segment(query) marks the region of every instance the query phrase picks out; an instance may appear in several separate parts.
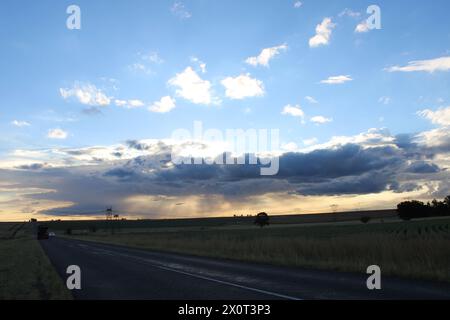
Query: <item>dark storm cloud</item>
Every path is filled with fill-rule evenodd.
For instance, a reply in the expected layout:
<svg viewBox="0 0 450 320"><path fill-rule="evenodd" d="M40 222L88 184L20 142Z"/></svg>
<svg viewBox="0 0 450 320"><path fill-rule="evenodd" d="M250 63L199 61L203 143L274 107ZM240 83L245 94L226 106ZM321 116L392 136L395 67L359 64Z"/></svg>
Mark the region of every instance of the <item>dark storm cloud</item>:
<svg viewBox="0 0 450 320"><path fill-rule="evenodd" d="M192 165L182 164L169 169L159 171L156 175L156 181L175 181L198 180L202 180L221 179L223 176L223 167L216 165L205 165L207 164Z"/></svg>
<svg viewBox="0 0 450 320"><path fill-rule="evenodd" d="M142 143L137 140L128 140L127 142L126 140L126 145L130 148L135 149L141 151L149 149L149 146L146 144Z"/></svg>
<svg viewBox="0 0 450 320"><path fill-rule="evenodd" d="M48 164L38 163L32 163L34 164L21 165L16 167L17 169L26 170L37 170L45 168L47 165Z"/></svg>
<svg viewBox="0 0 450 320"><path fill-rule="evenodd" d="M395 190L400 187L395 183L397 173L407 167L405 158L400 149L388 146L365 148L355 144L349 144L337 148L324 150L316 150L309 153L285 153L280 158L280 172L274 176L264 177L260 175L260 164L254 165L228 165L186 164L164 167L161 160L165 155L161 154L157 156L142 156L131 160L122 166L107 170L104 177L113 178L122 183L132 182L139 185L145 186L150 184L165 189L166 194L173 195L180 195L219 194L231 198L236 198L273 192L294 191L300 194L309 195L363 194L380 192L388 189Z"/></svg>
<svg viewBox="0 0 450 320"><path fill-rule="evenodd" d="M412 150L417 148L418 146L416 142L414 142L414 139L415 135L411 134L399 134L395 136L395 140L394 141L397 146L402 149L407 150Z"/></svg>
<svg viewBox="0 0 450 320"><path fill-rule="evenodd" d="M150 150L147 155L114 163L102 162L95 166L88 166L57 168L42 168L34 171L32 165L23 168L29 171L0 170L0 180L9 181L25 188L41 188L50 191L28 196L37 200L43 199L72 202L76 205L66 210L51 210L51 214L71 215L75 212L100 211L108 206L120 207L124 199L133 195L166 196L198 196L220 195L231 201L246 201L246 197L276 192L292 193L304 195L340 195L377 193L387 190L402 192L416 190L420 187L413 181L399 181L420 174L423 180L431 174L440 175L447 173L429 161L425 162L421 160L420 149L409 136L397 136L395 146L376 146L365 148L357 144L349 144L327 149L317 150L306 153L286 153L280 156L280 170L276 176L260 176L260 164L256 165L173 165L170 161L171 148L162 142L152 145L131 140L126 143L131 148L138 150ZM409 166L411 159L415 161ZM431 154L428 148L426 154Z"/></svg>
<svg viewBox="0 0 450 320"><path fill-rule="evenodd" d="M422 161L418 161L413 163L405 170L408 171L406 172L423 174L428 173L436 173L440 171L440 168L435 164Z"/></svg>
<svg viewBox="0 0 450 320"><path fill-rule="evenodd" d="M66 154L76 156L87 155L91 154L91 150L87 149L79 149L77 150L66 150L65 152Z"/></svg>
<svg viewBox="0 0 450 320"><path fill-rule="evenodd" d="M133 170L125 168L115 168L105 172L104 176L108 176L115 177L120 178L118 179L128 180L139 177L139 175Z"/></svg>
<svg viewBox="0 0 450 320"><path fill-rule="evenodd" d="M399 166L404 160L397 150L391 147L377 147L365 149L358 145L352 144L348 144L336 149L316 150L306 154L300 153L288 153L283 155L280 159L280 171L278 176L282 178L294 179L336 178L346 176L353 176L389 167Z"/></svg>
<svg viewBox="0 0 450 320"><path fill-rule="evenodd" d="M409 182L401 184L398 183L398 181L394 181L391 189L397 193L409 192L416 191L422 189L422 187L418 184L413 182Z"/></svg>
<svg viewBox="0 0 450 320"><path fill-rule="evenodd" d="M301 184L301 187L296 190L297 193L303 195L332 195L355 194L361 194L378 193L388 189L392 191L392 187L389 187L392 182L394 182L394 179L390 172L379 172L375 171L356 176L347 176L334 179L328 179L321 182Z"/></svg>
<svg viewBox="0 0 450 320"><path fill-rule="evenodd" d="M283 154L280 158L280 169L277 175L270 178L275 179L284 179L294 182L311 182L348 176L356 176L365 173L386 168L390 168L394 169L403 164L405 160L397 150L391 147L381 147L365 149L358 145L350 144L334 149L313 151L309 153L289 153ZM260 164L256 165L208 165L204 164L196 165L178 165L168 170L162 170L156 174L158 180L208 180L215 179L219 181L230 181L248 179L260 179Z"/></svg>

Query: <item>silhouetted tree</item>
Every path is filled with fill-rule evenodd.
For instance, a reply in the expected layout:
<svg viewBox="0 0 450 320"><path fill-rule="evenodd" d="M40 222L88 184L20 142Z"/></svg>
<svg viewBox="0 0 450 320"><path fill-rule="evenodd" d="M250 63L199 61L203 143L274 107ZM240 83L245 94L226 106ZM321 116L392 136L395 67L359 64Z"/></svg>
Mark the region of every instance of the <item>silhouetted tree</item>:
<svg viewBox="0 0 450 320"><path fill-rule="evenodd" d="M444 203L447 207L448 208L450 209L450 195L449 195L447 196L446 196L443 202L444 202Z"/></svg>
<svg viewBox="0 0 450 320"><path fill-rule="evenodd" d="M434 217L441 216L450 216L450 196L447 196L443 201L439 201L434 199L426 204L422 202L414 200L410 201L406 201L401 203L397 205L397 211L400 218L404 220L410 220L416 218Z"/></svg>
<svg viewBox="0 0 450 320"><path fill-rule="evenodd" d="M429 213L429 207L422 202L421 201L411 200L413 201L409 201L401 202L401 203L397 205L397 211L400 218L404 220L410 220L414 218L426 217Z"/></svg>
<svg viewBox="0 0 450 320"><path fill-rule="evenodd" d="M256 216L254 223L260 226L261 228L265 226L265 225L269 225L269 217L267 213L263 212L259 213Z"/></svg>
<svg viewBox="0 0 450 320"><path fill-rule="evenodd" d="M430 213L431 216L444 216L449 214L449 207L446 205L445 200L442 202L435 199L434 199L431 204L431 208Z"/></svg>

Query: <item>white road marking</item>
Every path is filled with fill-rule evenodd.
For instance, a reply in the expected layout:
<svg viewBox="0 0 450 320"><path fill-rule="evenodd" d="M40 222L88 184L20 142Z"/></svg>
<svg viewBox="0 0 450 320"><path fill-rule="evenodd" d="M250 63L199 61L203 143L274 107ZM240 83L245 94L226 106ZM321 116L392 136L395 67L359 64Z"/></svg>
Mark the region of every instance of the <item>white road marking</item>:
<svg viewBox="0 0 450 320"><path fill-rule="evenodd" d="M303 300L303 299L296 297L289 296L277 293L259 289L246 286L237 284L208 277L198 275L186 272L173 269L160 266L153 266L164 270L175 272L197 278L214 282L247 290L265 294L285 299L292 300Z"/></svg>
<svg viewBox="0 0 450 320"><path fill-rule="evenodd" d="M291 300L303 300L303 299L296 297L281 294L274 292L263 290L234 283L226 281L220 280L205 276L198 275L193 273L182 271L175 269L158 265L157 265L150 260L143 258L130 255L102 249L105 253L108 252L112 255L121 256L132 258L138 260L144 261L146 264L160 269L177 273L193 277L200 279L218 283L239 288L272 296L284 299Z"/></svg>

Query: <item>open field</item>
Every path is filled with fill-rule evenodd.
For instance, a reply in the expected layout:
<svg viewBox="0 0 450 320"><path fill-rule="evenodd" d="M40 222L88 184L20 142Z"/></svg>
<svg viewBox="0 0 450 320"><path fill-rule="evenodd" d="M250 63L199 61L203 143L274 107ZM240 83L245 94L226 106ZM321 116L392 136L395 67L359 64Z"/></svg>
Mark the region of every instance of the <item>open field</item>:
<svg viewBox="0 0 450 320"><path fill-rule="evenodd" d="M233 217L216 217L200 218L140 220L120 220L116 221L96 220L73 220L51 221L45 223L53 230L65 230L69 228L75 230L87 230L93 227L97 229L107 229L114 228L127 229L128 231L137 230L148 230L153 231L168 228L194 228L227 227L236 226L234 227L251 226L255 218L252 216L237 216ZM369 217L374 221L383 221L398 220L396 210L378 210L376 211L363 211L345 212L321 214L303 214L271 216L270 221L271 225L282 225L311 224L333 222L359 222L360 217Z"/></svg>
<svg viewBox="0 0 450 320"><path fill-rule="evenodd" d="M33 231L34 227L29 223L0 223L0 300L9 299L71 299L72 297L55 271L34 235Z"/></svg>
<svg viewBox="0 0 450 320"><path fill-rule="evenodd" d="M252 224L253 218L237 218L238 223L229 223L234 220L209 219L192 220L134 221L112 221L56 222L49 225L61 235L67 227L73 228L71 237L87 240L118 244L147 249L177 252L247 261L268 263L276 265L310 267L310 268L343 271L365 272L367 266L374 264L381 266L383 274L420 279L450 281L450 218L427 219L405 222L395 219L392 215L375 219L365 225L356 220L339 222L313 223L300 224L295 217L291 217L288 223L276 223L276 217L272 221L273 225L261 229ZM93 223L104 227L91 230Z"/></svg>

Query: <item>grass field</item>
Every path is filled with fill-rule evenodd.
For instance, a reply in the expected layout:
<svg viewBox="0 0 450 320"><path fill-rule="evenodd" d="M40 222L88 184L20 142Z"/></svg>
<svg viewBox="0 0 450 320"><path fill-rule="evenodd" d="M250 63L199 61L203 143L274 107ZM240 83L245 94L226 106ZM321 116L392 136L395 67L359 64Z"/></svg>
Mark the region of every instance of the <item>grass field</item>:
<svg viewBox="0 0 450 320"><path fill-rule="evenodd" d="M33 226L29 223L0 223L0 300L19 299L33 300L44 299L72 299L70 292L66 289L62 281L52 266L35 237L35 235L32 231Z"/></svg>
<svg viewBox="0 0 450 320"><path fill-rule="evenodd" d="M71 237L89 240L119 244L135 247L192 254L290 266L296 266L344 271L365 272L367 266L374 264L381 266L383 274L420 279L450 281L450 218L430 219L405 222L389 217L386 221L384 216L365 225L358 221L298 224L294 223L278 223L262 229L252 225L253 218L240 218L236 224L222 220L200 220L196 226L192 220L186 225L179 221L161 221L151 226L150 222L141 221L141 226L135 221L132 227L120 221L103 221L103 229L98 229L94 232L88 230L93 222L76 222L78 229L73 229ZM54 223L53 228L61 233L68 224Z"/></svg>
<svg viewBox="0 0 450 320"><path fill-rule="evenodd" d="M112 226L129 230L140 229L155 230L169 228L187 228L245 226L251 225L254 221L254 217L244 216L237 216L235 217L215 217L201 218L142 220L121 220L117 221L95 220L74 220L52 221L46 223L52 230L65 230L69 228L76 230L87 229L93 227L100 229L108 229ZM358 221L362 217L369 217L376 221L384 220L387 221L397 218L397 214L395 210L379 210L375 211L360 211L344 212L324 214L300 214L271 216L271 225L279 225L308 224L332 222L347 222Z"/></svg>

